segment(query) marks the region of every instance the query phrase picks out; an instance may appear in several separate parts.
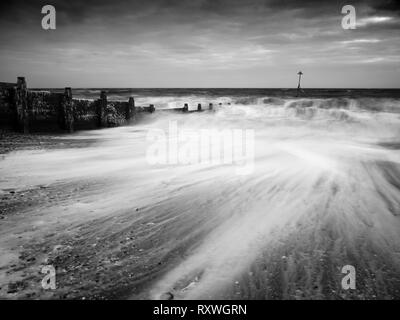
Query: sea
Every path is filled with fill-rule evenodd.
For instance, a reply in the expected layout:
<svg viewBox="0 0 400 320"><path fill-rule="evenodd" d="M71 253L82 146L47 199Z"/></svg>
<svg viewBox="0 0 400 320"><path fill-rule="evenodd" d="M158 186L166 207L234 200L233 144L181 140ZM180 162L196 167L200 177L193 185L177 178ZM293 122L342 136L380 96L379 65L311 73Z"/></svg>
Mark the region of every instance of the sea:
<svg viewBox="0 0 400 320"><path fill-rule="evenodd" d="M166 295L179 299L253 299L352 298L357 299L400 298L400 89L305 89L299 93L292 89L73 89L74 98L97 99L101 90L106 90L109 100L125 101L133 95L136 105L154 104L156 111L127 126L74 133L64 139L93 139L94 143L84 148L64 148L59 150L21 151L4 156L0 169L1 187L28 188L40 185L53 186L85 183L85 188L71 199L34 208L48 229L73 231L72 223L90 237L113 239L97 254L119 255L122 247L116 244L132 240L132 254L121 259L121 269L130 271L137 287L130 297L158 299ZM198 136L210 129L213 133L241 133L248 157L245 162L251 170L237 172L243 162L201 162L198 155L207 145L199 144ZM357 274L357 291L345 290L342 285L343 267L353 266ZM182 107L186 102L193 111L201 104L204 112L159 112L159 110ZM177 160L176 152L192 152L193 158L182 157ZM207 110L211 102L214 109ZM158 154L160 158L148 156Z"/></svg>
<svg viewBox="0 0 400 320"><path fill-rule="evenodd" d="M205 105L212 103L228 103L242 105L258 105L275 106L298 100L310 99L320 103L322 99L327 99L327 106L338 107L345 106L355 100L373 104L373 99L380 99L386 104L393 100L400 99L400 89L303 89L299 91L295 89L243 89L239 88L235 89L228 88L206 89L197 88L192 89L186 88L167 89L147 88L142 89L116 88L111 89L109 88L87 89L82 88L73 90L74 98L83 99L97 99L102 91L106 91L109 100L118 101L127 101L130 97L134 97L137 105L143 105L154 104L156 108L162 109L167 108L178 108L187 103L196 107L199 103Z"/></svg>

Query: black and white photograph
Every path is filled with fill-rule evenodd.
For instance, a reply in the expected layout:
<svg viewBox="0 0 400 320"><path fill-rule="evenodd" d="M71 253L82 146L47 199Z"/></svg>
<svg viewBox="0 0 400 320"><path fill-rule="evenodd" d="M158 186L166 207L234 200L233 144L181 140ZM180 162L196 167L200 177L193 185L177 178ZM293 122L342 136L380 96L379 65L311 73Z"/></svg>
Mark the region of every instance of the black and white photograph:
<svg viewBox="0 0 400 320"><path fill-rule="evenodd" d="M246 315L249 311L248 300L400 300L400 3L395 0L340 1L292 0L6 0L0 2L0 300L156 300L149 316L185 318L191 315ZM193 310L176 300L204 301Z"/></svg>

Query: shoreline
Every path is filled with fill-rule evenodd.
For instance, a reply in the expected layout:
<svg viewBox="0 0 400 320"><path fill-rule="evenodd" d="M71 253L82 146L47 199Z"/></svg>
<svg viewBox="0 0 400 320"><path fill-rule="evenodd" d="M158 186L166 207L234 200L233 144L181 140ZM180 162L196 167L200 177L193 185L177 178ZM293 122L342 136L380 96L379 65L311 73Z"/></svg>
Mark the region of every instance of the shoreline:
<svg viewBox="0 0 400 320"><path fill-rule="evenodd" d="M398 263L393 252L398 247L396 206L391 214L386 207L397 200L394 182L400 169L395 162L383 163L382 148L372 149L361 143L354 148L339 139L328 147L331 136L318 135L312 144L302 144L303 138L295 135L286 139L300 151L294 155L264 142L256 161L262 161L257 174L244 179L230 175L216 167L204 171L196 167L153 168L142 162L146 145L144 129L140 125L134 129L126 127L98 131L91 139L86 139L87 131L74 134L8 134L3 137L1 158L9 159L10 180L22 186L34 183L34 187L1 189L0 248L0 298L11 299L148 299L170 293L175 298L281 299L392 299L400 297ZM357 292L346 292L340 288L341 267L348 264L357 265ZM47 292L40 287L43 265L55 265L57 269L57 290ZM310 163L315 155L323 165L329 160L341 166L343 175L335 175L333 170ZM390 144L386 152L395 159L398 144ZM385 187L392 199L381 196ZM49 150L49 154L30 152L36 150ZM187 125L191 126L199 121L193 118ZM311 155L304 160L301 151ZM282 144L282 136L273 141ZM386 241L389 235L395 237L391 242ZM382 181L378 187L374 181Z"/></svg>

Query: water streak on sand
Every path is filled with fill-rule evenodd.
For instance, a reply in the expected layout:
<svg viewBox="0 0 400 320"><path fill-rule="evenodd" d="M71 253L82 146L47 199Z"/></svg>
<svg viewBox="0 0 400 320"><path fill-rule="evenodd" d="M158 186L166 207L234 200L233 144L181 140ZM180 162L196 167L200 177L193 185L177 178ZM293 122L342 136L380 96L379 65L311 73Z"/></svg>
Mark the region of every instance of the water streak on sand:
<svg viewBox="0 0 400 320"><path fill-rule="evenodd" d="M334 249L338 257L346 251L357 252L355 245L361 236L372 250L386 256L394 268L400 267L399 255L400 245L400 153L399 149L400 131L399 105L394 102L384 110L367 110L356 101L344 103L311 99L289 100L267 103L263 98L262 103L225 105L212 112L188 114L153 114L143 123L130 127L110 129L76 134L75 139L97 138L97 142L88 148L45 151L21 151L7 155L0 163L1 188L26 188L30 186L85 180L107 180L90 194L82 194L81 202L65 203L62 214L52 208L42 208L46 229L56 225L88 222L95 217L116 217L127 224L107 228L107 232L116 235L140 218L131 213L137 207L144 208L144 213L158 230L148 236L156 240L163 234L164 243L155 243L147 249L150 256L189 244L181 258L173 261L162 275L158 275L144 294L157 300L164 292L170 292L178 299L227 297L226 290L267 251L285 243L288 236L295 234L302 235L298 242L307 240L309 235L313 235L316 247L332 250L331 245L340 243L343 247ZM256 137L254 173L244 176L235 175L235 168L228 165L169 165L150 166L146 161L146 132L152 128L168 128L169 120L177 120L180 128L199 129L254 129ZM95 226L93 231L102 234L102 226ZM322 229L331 234L331 240L324 237Z"/></svg>

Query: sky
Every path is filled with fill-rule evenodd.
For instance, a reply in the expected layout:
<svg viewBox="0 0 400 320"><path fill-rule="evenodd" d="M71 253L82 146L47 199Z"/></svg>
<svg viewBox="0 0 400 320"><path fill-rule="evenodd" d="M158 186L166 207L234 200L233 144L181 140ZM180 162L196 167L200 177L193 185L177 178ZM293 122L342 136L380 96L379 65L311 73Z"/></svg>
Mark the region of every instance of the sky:
<svg viewBox="0 0 400 320"><path fill-rule="evenodd" d="M74 87L91 87L95 88L132 87L161 87L285 88L297 87L297 71L303 71L302 87L307 88L400 88L400 4L395 0L343 1L247 0L112 0L46 0L1 0L0 5L0 82L15 82L18 76L26 76L29 88ZM56 8L56 30L42 30L42 6L50 4ZM357 29L347 30L342 28L342 6L352 4L356 10Z"/></svg>

